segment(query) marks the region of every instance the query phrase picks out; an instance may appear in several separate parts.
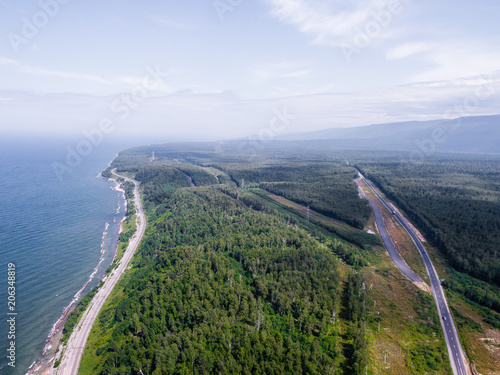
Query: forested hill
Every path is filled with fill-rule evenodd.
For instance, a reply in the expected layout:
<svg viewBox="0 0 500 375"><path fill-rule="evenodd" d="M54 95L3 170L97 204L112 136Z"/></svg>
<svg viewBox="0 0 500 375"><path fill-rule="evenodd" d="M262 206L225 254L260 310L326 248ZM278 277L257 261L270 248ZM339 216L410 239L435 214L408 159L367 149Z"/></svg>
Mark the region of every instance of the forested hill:
<svg viewBox="0 0 500 375"><path fill-rule="evenodd" d="M392 150L418 150L431 153L438 152L463 152L500 153L500 147L498 143L500 136L500 115L492 116L464 117L452 120L419 121L391 123L349 128L335 128L313 132L285 135L277 138L281 140L305 141L310 140L329 140L330 145L334 147L357 149Z"/></svg>
<svg viewBox="0 0 500 375"><path fill-rule="evenodd" d="M112 296L93 331L96 340L90 345L82 362L82 373L105 374L301 374L324 374L328 373L363 374L368 365L368 357L361 275L351 273L347 280L340 272L341 263L324 236L320 240L298 226L294 219L268 209L245 196L222 171L180 163L138 165L129 169L143 184L143 196L148 215L148 228L132 270L120 284L120 290ZM344 321L342 330L350 332L348 342L341 336L340 310L350 321ZM342 246L336 238L336 247L339 252ZM348 359L343 355L346 350L350 353ZM340 306L343 299L348 306Z"/></svg>

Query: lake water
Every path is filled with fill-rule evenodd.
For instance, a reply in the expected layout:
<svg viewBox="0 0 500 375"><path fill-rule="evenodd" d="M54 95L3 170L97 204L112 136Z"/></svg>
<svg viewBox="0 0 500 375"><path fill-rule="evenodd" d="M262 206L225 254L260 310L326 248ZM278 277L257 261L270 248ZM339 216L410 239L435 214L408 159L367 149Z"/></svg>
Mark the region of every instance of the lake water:
<svg viewBox="0 0 500 375"><path fill-rule="evenodd" d="M100 261L104 250L103 260L96 275L82 296L96 285L111 262L118 237L119 222L124 214L123 196L112 189L114 184L97 176L123 147L118 145L97 147L60 180L51 166L55 162L64 162L67 151L65 147L75 145L69 140L51 140L1 139L0 144L0 360L0 374L24 374L32 363L39 358L52 327L78 291L87 281ZM15 263L16 275L15 338L16 356L16 368L8 366L7 354L10 343L8 336L9 325L8 304L8 263Z"/></svg>

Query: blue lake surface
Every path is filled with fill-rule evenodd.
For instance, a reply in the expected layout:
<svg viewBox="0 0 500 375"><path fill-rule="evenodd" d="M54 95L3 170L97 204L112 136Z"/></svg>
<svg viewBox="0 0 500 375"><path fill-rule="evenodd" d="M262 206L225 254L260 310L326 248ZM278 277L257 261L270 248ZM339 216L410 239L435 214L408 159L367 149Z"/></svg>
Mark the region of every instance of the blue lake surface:
<svg viewBox="0 0 500 375"><path fill-rule="evenodd" d="M75 294L86 282L101 259L101 247L105 250L104 259L96 275L82 296L96 285L112 261L117 240L119 223L124 213L123 196L112 189L114 184L97 176L124 146L117 145L97 147L60 180L52 168L55 161L65 164L66 146L74 147L75 143L67 140L45 140L0 139L0 374L24 374L32 363L39 358L52 327L72 300ZM8 366L7 354L10 342L8 338L8 263L14 263L16 270L16 339L16 368ZM109 228L103 242L103 233L108 223Z"/></svg>

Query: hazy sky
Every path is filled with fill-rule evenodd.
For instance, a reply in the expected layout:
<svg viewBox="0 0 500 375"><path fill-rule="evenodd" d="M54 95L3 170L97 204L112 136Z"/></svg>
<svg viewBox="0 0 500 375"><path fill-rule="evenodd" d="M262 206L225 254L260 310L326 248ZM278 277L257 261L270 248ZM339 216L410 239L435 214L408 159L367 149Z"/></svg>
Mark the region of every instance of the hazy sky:
<svg viewBox="0 0 500 375"><path fill-rule="evenodd" d="M226 138L252 135L271 127L276 134L387 122L498 113L500 78L500 33L498 27L500 4L498 0L467 1L455 0L374 0L141 0L84 0L2 0L0 4L0 131L79 133L96 128L104 121L112 121L117 134L135 132L155 135L155 140L186 138ZM273 127L278 112L285 116L284 126Z"/></svg>

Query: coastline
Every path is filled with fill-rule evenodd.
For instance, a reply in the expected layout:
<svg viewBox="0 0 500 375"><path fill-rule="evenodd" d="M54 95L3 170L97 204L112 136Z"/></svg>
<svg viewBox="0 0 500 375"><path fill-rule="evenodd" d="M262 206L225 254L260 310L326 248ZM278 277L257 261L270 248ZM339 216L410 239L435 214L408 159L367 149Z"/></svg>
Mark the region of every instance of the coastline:
<svg viewBox="0 0 500 375"><path fill-rule="evenodd" d="M142 206L141 198L139 190L139 182L131 178L118 174L113 169L112 173L126 181L134 184L133 196L129 197L132 201L137 209L135 217L136 227L132 236L127 242L127 246L116 267L110 268L110 273L103 279L103 283L101 287L94 296L91 302L73 330L57 361L51 373L72 374L77 374L83 356L85 347L93 326L98 316L106 301L123 275L130 267L132 260L142 241L146 228L146 216Z"/></svg>
<svg viewBox="0 0 500 375"><path fill-rule="evenodd" d="M94 279L100 269L105 257L106 250L105 245L105 241L109 233L110 222L106 222L101 241L101 254L98 263L84 284L76 293L69 304L63 311L60 317L52 327L47 337L45 345L42 350L40 358L32 363L26 371L25 375L46 375L51 373L55 362L58 360L62 353L63 345L61 341L63 336L63 329L68 317L71 313L81 301L84 296L81 296L85 290ZM124 207L124 213L118 224L118 228L117 232L118 236L123 230L123 223L126 217L127 203L125 192L121 185L116 179L109 177L104 177L100 172L96 178L102 178L116 185L109 188L118 193L117 200L117 208L114 214L113 224L116 224L119 215ZM111 264L116 257L119 241L117 239L110 249L114 255L111 260ZM99 288L101 283L106 276L105 272L100 278L95 288Z"/></svg>
<svg viewBox="0 0 500 375"><path fill-rule="evenodd" d="M127 206L127 201L124 188L122 190L121 184L116 180L112 178L108 178L108 180L114 182L116 186L111 189L115 191L122 194L124 207L125 211L125 215L123 217L120 221L119 227L118 234L121 234L123 230L123 222L124 222L126 218ZM118 207L115 216L114 222L116 223L116 216L119 212L121 208L120 205L120 199L118 202ZM113 259L114 260L116 256L117 246L118 248L118 243L117 241L116 246L114 253L115 253Z"/></svg>

